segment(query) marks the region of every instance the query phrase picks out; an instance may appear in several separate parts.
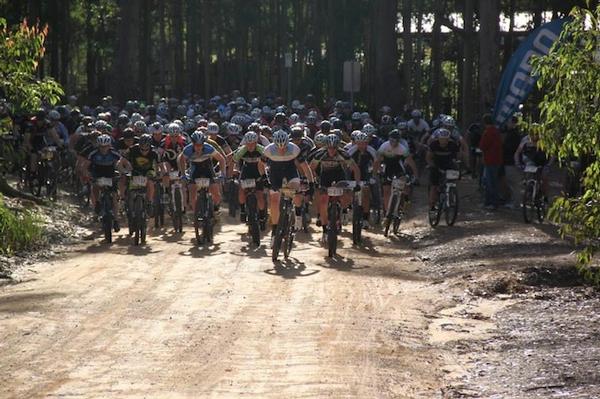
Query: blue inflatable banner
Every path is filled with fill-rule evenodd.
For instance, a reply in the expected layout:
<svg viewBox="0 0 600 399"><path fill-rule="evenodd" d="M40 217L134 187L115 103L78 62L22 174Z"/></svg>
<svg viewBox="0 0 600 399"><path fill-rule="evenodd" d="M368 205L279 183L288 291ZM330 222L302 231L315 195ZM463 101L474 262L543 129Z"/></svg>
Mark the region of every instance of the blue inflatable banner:
<svg viewBox="0 0 600 399"><path fill-rule="evenodd" d="M543 25L532 32L521 44L511 58L504 71L502 77L498 90L494 110L495 123L499 126L506 122L515 112L521 103L525 101L537 81L537 77L531 75L532 68L530 61L533 56L542 56L548 54L552 46L559 37L565 23L569 21L569 17L552 21Z"/></svg>

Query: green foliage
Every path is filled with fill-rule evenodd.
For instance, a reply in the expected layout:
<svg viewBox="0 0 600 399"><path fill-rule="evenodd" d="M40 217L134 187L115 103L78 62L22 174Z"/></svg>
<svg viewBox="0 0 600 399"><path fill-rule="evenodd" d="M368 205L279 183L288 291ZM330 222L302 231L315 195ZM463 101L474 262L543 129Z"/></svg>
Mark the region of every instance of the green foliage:
<svg viewBox="0 0 600 399"><path fill-rule="evenodd" d="M42 237L42 232L41 221L34 213L27 211L15 211L7 208L0 196L0 254L10 255L17 251L28 249L38 243Z"/></svg>
<svg viewBox="0 0 600 399"><path fill-rule="evenodd" d="M578 255L579 263L582 268L590 264L600 245L600 58L600 5L595 10L576 8L571 13L573 21L567 24L562 34L558 45L554 47L548 56L534 60L534 72L539 75L538 85L545 94L540 106L540 124L528 126L540 134L542 147L558 159L561 164L568 165L568 161L575 159L585 159L590 162L584 173L584 194L578 198L559 198L552 207L550 217L560 225L563 236L570 237L585 248Z"/></svg>
<svg viewBox="0 0 600 399"><path fill-rule="evenodd" d="M43 28L37 26L29 26L26 19L18 27L8 28L6 20L0 18L0 89L14 106L16 112L30 112L40 107L43 100L55 105L64 93L60 85L51 78L37 79L36 74L40 60L43 58L45 50L44 43L48 30L47 26Z"/></svg>

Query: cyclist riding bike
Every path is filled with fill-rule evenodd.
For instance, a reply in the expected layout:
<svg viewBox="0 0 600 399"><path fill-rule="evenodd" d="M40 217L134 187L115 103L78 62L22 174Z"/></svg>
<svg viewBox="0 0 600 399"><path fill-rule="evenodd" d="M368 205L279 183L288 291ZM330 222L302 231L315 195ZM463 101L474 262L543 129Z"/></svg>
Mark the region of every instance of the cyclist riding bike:
<svg viewBox="0 0 600 399"><path fill-rule="evenodd" d="M361 132L356 135L355 144L350 147L347 152L350 157L354 160L360 171L361 180L367 184L363 184L362 196L363 218L363 228L368 228L368 224L370 208L370 187L369 183L372 175L373 166L377 158L377 151L369 145L370 138L365 132Z"/></svg>
<svg viewBox="0 0 600 399"><path fill-rule="evenodd" d="M361 174L360 170L352 158L345 152L339 149L340 143L340 138L335 134L328 134L326 147L322 149L316 154L311 162L311 168L319 177L319 191L317 199L319 206L319 212L321 225L323 229L323 241L326 240L328 220L327 210L329 198L327 194L327 188L332 187L335 183L347 180L347 172L351 172L356 182L355 190L359 192L360 188ZM341 198L341 205L342 209L346 210L352 201L352 193L345 193Z"/></svg>
<svg viewBox="0 0 600 399"><path fill-rule="evenodd" d="M97 137L97 148L92 151L88 156L89 166L89 171L92 178L92 189L90 199L94 210L99 213L99 207L98 198L100 189L95 182L100 178L108 178L113 179L115 176L115 170L119 164L123 162L121 155L112 148L112 138L108 135L104 134ZM113 195L113 214L117 215L117 206L118 200L116 195ZM116 217L113 221L114 232L118 232L120 228Z"/></svg>
<svg viewBox="0 0 600 399"><path fill-rule="evenodd" d="M387 208L391 191L391 183L394 177L409 176L413 175L418 182L418 171L413 158L410 152L409 145L406 141L402 139L399 131L395 129L390 132L388 136L388 140L381 145L377 152L378 155L374 167L374 171L379 171L380 164L384 166L384 171L382 176L383 200L384 212L387 212ZM410 170L405 169L407 165Z"/></svg>
<svg viewBox="0 0 600 399"><path fill-rule="evenodd" d="M148 178L146 182L146 197L148 206L149 216L152 217L153 213L152 205L154 200L154 183L151 179L157 175L157 168L159 161L158 153L152 149L152 137L148 134L143 134L140 138L139 143L131 147L124 158L123 162L125 169L130 170L132 176L144 176ZM120 193L121 198L124 198L126 192L122 191Z"/></svg>
<svg viewBox="0 0 600 399"><path fill-rule="evenodd" d="M547 203L548 187L549 189L548 177L552 160L540 147L539 136L536 132L531 132L522 139L514 155L515 165L521 169L524 170L526 166L535 166L541 169L542 192L544 196L544 199Z"/></svg>
<svg viewBox="0 0 600 399"><path fill-rule="evenodd" d="M225 158L211 145L207 143L207 136L200 130L198 130L191 135L191 143L186 146L178 157L179 171L185 171L189 181L189 193L190 207L195 215L197 192L195 179L204 178L209 178L211 182L209 189L215 204L215 209L219 208L221 201L220 184L216 180L214 166L214 161L218 162L221 172L226 170L226 165ZM220 179L222 183L227 175L222 172Z"/></svg>
<svg viewBox="0 0 600 399"><path fill-rule="evenodd" d="M430 180L429 203L430 210L434 211L438 202L438 189L442 173L449 169L454 169L457 156L459 152L459 146L456 141L451 139L451 132L445 128L441 128L436 131L436 135L431 142L426 157L426 161L430 171Z"/></svg>
<svg viewBox="0 0 600 399"><path fill-rule="evenodd" d="M260 215L259 216L260 220L264 221L266 217L266 208L265 199L263 194L264 184L266 177L265 165L261 158L264 153L264 147L258 143L258 135L254 132L247 132L244 137L243 143L236 151L233 155L233 161L238 164L240 175L240 180L251 179L256 179L256 184L257 202ZM245 207L246 199L246 195L245 190L239 189L240 219L242 223L246 223L246 211Z"/></svg>
<svg viewBox="0 0 600 399"><path fill-rule="evenodd" d="M288 133L282 130L273 133L273 143L264 148L264 157L268 159L269 173L269 177L271 186L270 199L270 206L272 229L272 239L279 220L280 190L285 178L289 187L299 191L300 185L299 170L306 176L309 182L309 186L308 195L312 195L314 188L314 178L311 170L306 161L300 157L301 151L298 146L290 142ZM302 226L301 209L303 197L300 193L294 196L295 214L295 224L296 230Z"/></svg>
<svg viewBox="0 0 600 399"><path fill-rule="evenodd" d="M31 119L31 123L25 134L24 141L24 146L29 152L29 163L30 171L35 173L37 170L37 164L40 152L46 148L52 146L62 148L64 144L55 129L46 118L46 113L42 109Z"/></svg>

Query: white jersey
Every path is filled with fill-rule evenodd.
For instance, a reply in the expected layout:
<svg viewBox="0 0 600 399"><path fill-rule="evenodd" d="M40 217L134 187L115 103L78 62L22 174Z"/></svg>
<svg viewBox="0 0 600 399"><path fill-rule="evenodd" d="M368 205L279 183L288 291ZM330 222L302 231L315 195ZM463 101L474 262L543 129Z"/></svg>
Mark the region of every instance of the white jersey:
<svg viewBox="0 0 600 399"><path fill-rule="evenodd" d="M410 152L408 143L402 138L394 148L389 141L384 142L380 147L377 152L379 156L381 156L384 160L388 159L401 158L405 158L410 156Z"/></svg>
<svg viewBox="0 0 600 399"><path fill-rule="evenodd" d="M407 123L407 126L409 131L418 133L420 135L430 130L430 128L428 124L424 119L420 119L418 123L419 124L415 123L414 119L410 119Z"/></svg>

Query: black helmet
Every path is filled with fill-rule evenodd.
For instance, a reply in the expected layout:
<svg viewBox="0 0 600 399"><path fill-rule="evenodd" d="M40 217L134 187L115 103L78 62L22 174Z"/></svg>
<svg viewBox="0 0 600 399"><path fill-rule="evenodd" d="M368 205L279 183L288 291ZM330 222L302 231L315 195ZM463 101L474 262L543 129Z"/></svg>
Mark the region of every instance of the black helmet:
<svg viewBox="0 0 600 399"><path fill-rule="evenodd" d="M140 146L146 146L148 147L152 145L152 136L146 133L140 136L139 142Z"/></svg>
<svg viewBox="0 0 600 399"><path fill-rule="evenodd" d="M396 129L394 129L389 133L388 138L391 140L396 140L396 141L400 140L401 136L400 132Z"/></svg>
<svg viewBox="0 0 600 399"><path fill-rule="evenodd" d="M133 139L135 136L135 134L132 128L128 128L124 129L122 136L125 139Z"/></svg>
<svg viewBox="0 0 600 399"><path fill-rule="evenodd" d="M321 131L327 132L331 130L331 123L327 120L325 120L321 122L320 127Z"/></svg>

